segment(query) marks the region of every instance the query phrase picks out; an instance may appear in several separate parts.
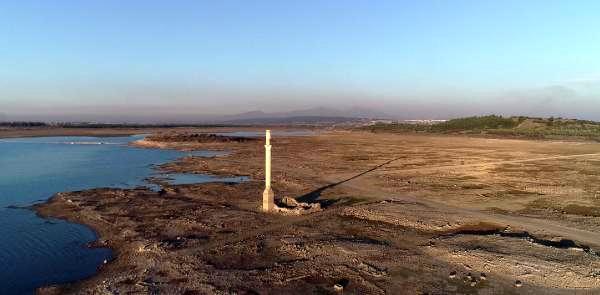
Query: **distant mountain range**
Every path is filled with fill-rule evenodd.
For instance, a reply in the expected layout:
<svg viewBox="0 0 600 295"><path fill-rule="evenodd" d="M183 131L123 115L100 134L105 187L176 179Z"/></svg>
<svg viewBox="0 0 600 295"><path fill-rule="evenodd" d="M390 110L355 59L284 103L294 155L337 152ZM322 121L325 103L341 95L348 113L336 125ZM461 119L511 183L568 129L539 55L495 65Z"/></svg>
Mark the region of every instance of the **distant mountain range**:
<svg viewBox="0 0 600 295"><path fill-rule="evenodd" d="M350 122L354 122L366 119L362 118L338 117L320 116L294 116L292 117L268 117L256 118L240 119L228 121L218 122L219 124L234 125L251 125L255 124L260 125L266 124L267 125L275 125L279 124L283 125L318 124L332 124Z"/></svg>
<svg viewBox="0 0 600 295"><path fill-rule="evenodd" d="M180 113L170 112L166 110L148 110L143 112L119 113L106 113L102 111L95 113L73 113L45 115L9 115L0 113L0 121L33 121L56 122L86 122L109 123L173 124L267 124L322 123L334 123L354 121L361 119L383 119L391 117L386 114L372 109L355 107L341 110L332 108L319 107L285 112L275 112L269 113L262 111L253 111L230 115L213 115L196 113L192 110Z"/></svg>
<svg viewBox="0 0 600 295"><path fill-rule="evenodd" d="M215 118L214 121L219 123L238 124L278 124L301 123L336 123L361 119L380 119L389 118L390 116L382 112L366 108L359 108L357 107L341 110L330 108L319 107L309 109L284 112L268 113L261 111L254 111L231 115L223 116L219 118Z"/></svg>

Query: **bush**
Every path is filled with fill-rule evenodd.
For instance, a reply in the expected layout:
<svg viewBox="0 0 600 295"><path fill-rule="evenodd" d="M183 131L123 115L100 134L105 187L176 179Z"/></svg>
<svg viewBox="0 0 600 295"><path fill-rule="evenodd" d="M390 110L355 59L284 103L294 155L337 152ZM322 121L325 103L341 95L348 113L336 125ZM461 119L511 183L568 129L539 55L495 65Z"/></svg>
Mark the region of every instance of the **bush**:
<svg viewBox="0 0 600 295"><path fill-rule="evenodd" d="M433 129L441 132L450 131L472 131L476 130L499 129L508 129L516 127L519 123L511 118L505 118L501 116L493 115L487 115L489 116L472 117L453 119L443 123L432 125Z"/></svg>
<svg viewBox="0 0 600 295"><path fill-rule="evenodd" d="M378 124L362 128L375 132L421 132L444 133L464 133L475 134L482 133L493 134L501 136L513 136L542 139L545 138L583 138L591 140L600 140L600 123L591 121L578 120L558 118L548 118L512 117L507 118L495 115L488 115L454 119L441 123L431 125L417 124L394 123L390 124ZM533 125L523 126L515 128L525 121L530 121L538 125Z"/></svg>

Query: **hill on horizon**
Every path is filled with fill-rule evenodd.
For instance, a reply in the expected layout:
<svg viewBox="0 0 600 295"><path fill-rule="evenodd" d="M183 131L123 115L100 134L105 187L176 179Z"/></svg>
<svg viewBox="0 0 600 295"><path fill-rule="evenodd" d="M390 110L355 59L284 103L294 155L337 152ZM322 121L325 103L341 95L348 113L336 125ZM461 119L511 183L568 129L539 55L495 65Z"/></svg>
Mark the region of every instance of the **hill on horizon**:
<svg viewBox="0 0 600 295"><path fill-rule="evenodd" d="M379 119L390 118L390 115L372 109L360 107L354 107L342 110L338 109L322 107L313 108L283 112L275 112L269 113L259 110L246 112L238 114L222 116L221 118L215 119L215 122L222 123L259 122L283 122L291 120L303 119L301 118L310 119L309 121L318 122L320 117L325 121L347 121L353 119Z"/></svg>
<svg viewBox="0 0 600 295"><path fill-rule="evenodd" d="M577 138L591 140L600 141L600 122L585 120L558 118L551 117L547 118L519 116L506 117L495 115L486 115L452 119L447 121L434 124L413 124L397 122L388 124L379 123L361 128L374 132L419 132L453 134L486 134L506 136L546 139Z"/></svg>
<svg viewBox="0 0 600 295"><path fill-rule="evenodd" d="M76 112L60 115L59 114L49 115L21 114L15 115L0 113L0 122L91 122L103 124L108 123L133 124L214 124L248 122L255 122L260 123L264 121L272 122L278 119L284 123L286 118L311 118L310 121L318 122L320 117L324 119L320 121L330 121L335 117L337 122L344 118L344 121L350 121L356 119L375 119L392 118L390 115L376 110L362 107L352 107L344 109L321 107L312 108L280 112L267 112L260 110L255 110L234 114L209 114L196 112L192 109L184 113L178 114L174 114L166 110L158 110L150 109L141 114L104 113L100 111L96 113L80 112Z"/></svg>

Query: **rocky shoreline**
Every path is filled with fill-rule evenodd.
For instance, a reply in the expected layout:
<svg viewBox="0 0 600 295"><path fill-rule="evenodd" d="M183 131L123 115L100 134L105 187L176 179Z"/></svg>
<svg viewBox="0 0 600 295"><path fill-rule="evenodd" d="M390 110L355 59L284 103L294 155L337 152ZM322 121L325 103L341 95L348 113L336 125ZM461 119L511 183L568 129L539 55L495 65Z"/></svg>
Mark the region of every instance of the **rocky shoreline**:
<svg viewBox="0 0 600 295"><path fill-rule="evenodd" d="M154 142L160 142L165 143L169 142L176 143L185 143L189 142L196 143L227 143L231 142L242 143L247 142L258 141L258 138L248 137L234 136L218 135L213 133L181 132L161 132L163 133L154 134L146 137L147 141Z"/></svg>
<svg viewBox="0 0 600 295"><path fill-rule="evenodd" d="M274 143L274 186L277 198L290 197L303 202L318 203L324 210L307 215L289 216L261 213L263 148L260 142L245 141L177 142L145 141L134 143L139 146L192 150L207 149L232 151L226 156L212 158L188 157L160 166L163 171L250 176L250 181L239 183L218 183L166 186L159 192L142 189L97 189L59 194L35 208L40 215L54 217L88 225L99 233L100 239L97 245L114 249L115 259L104 265L96 276L74 284L46 287L38 291L42 294L164 293L171 294L303 294L310 293L333 294L343 292L366 294L439 294L468 293L571 294L574 290L591 291L600 287L599 278L592 274L600 265L600 260L585 252L533 244L525 239L489 234L484 229L500 231L510 225L511 230L527 229L546 240L553 240L552 232L542 232L526 222L511 222L516 218L465 210L429 199L407 196L397 185L377 177L390 177L390 172L377 174L378 168L393 164L389 146L399 140L404 148L413 140L418 147L423 137L389 137L359 133L336 133L300 138L275 138ZM433 138L429 145L454 145L451 138L448 142ZM381 140L380 144L362 145L375 139ZM472 139L472 145L486 143L479 139ZM533 272L527 270L532 264L539 271ZM486 224L480 235L479 224Z"/></svg>

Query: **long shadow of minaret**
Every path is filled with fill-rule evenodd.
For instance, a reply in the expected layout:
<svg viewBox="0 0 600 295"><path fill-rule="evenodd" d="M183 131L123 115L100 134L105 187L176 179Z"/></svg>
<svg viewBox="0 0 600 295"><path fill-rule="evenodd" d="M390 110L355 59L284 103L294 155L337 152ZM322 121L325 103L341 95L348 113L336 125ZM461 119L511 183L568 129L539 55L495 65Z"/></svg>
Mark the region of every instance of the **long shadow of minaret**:
<svg viewBox="0 0 600 295"><path fill-rule="evenodd" d="M316 203L314 202L320 203L322 207L328 207L339 200L320 200L322 192L326 190L337 186L355 179L389 164L405 157L399 157L394 159L387 161L374 167L370 169L353 176L347 179L334 183L326 185L308 193L300 196L296 198L297 201L307 203Z"/></svg>

